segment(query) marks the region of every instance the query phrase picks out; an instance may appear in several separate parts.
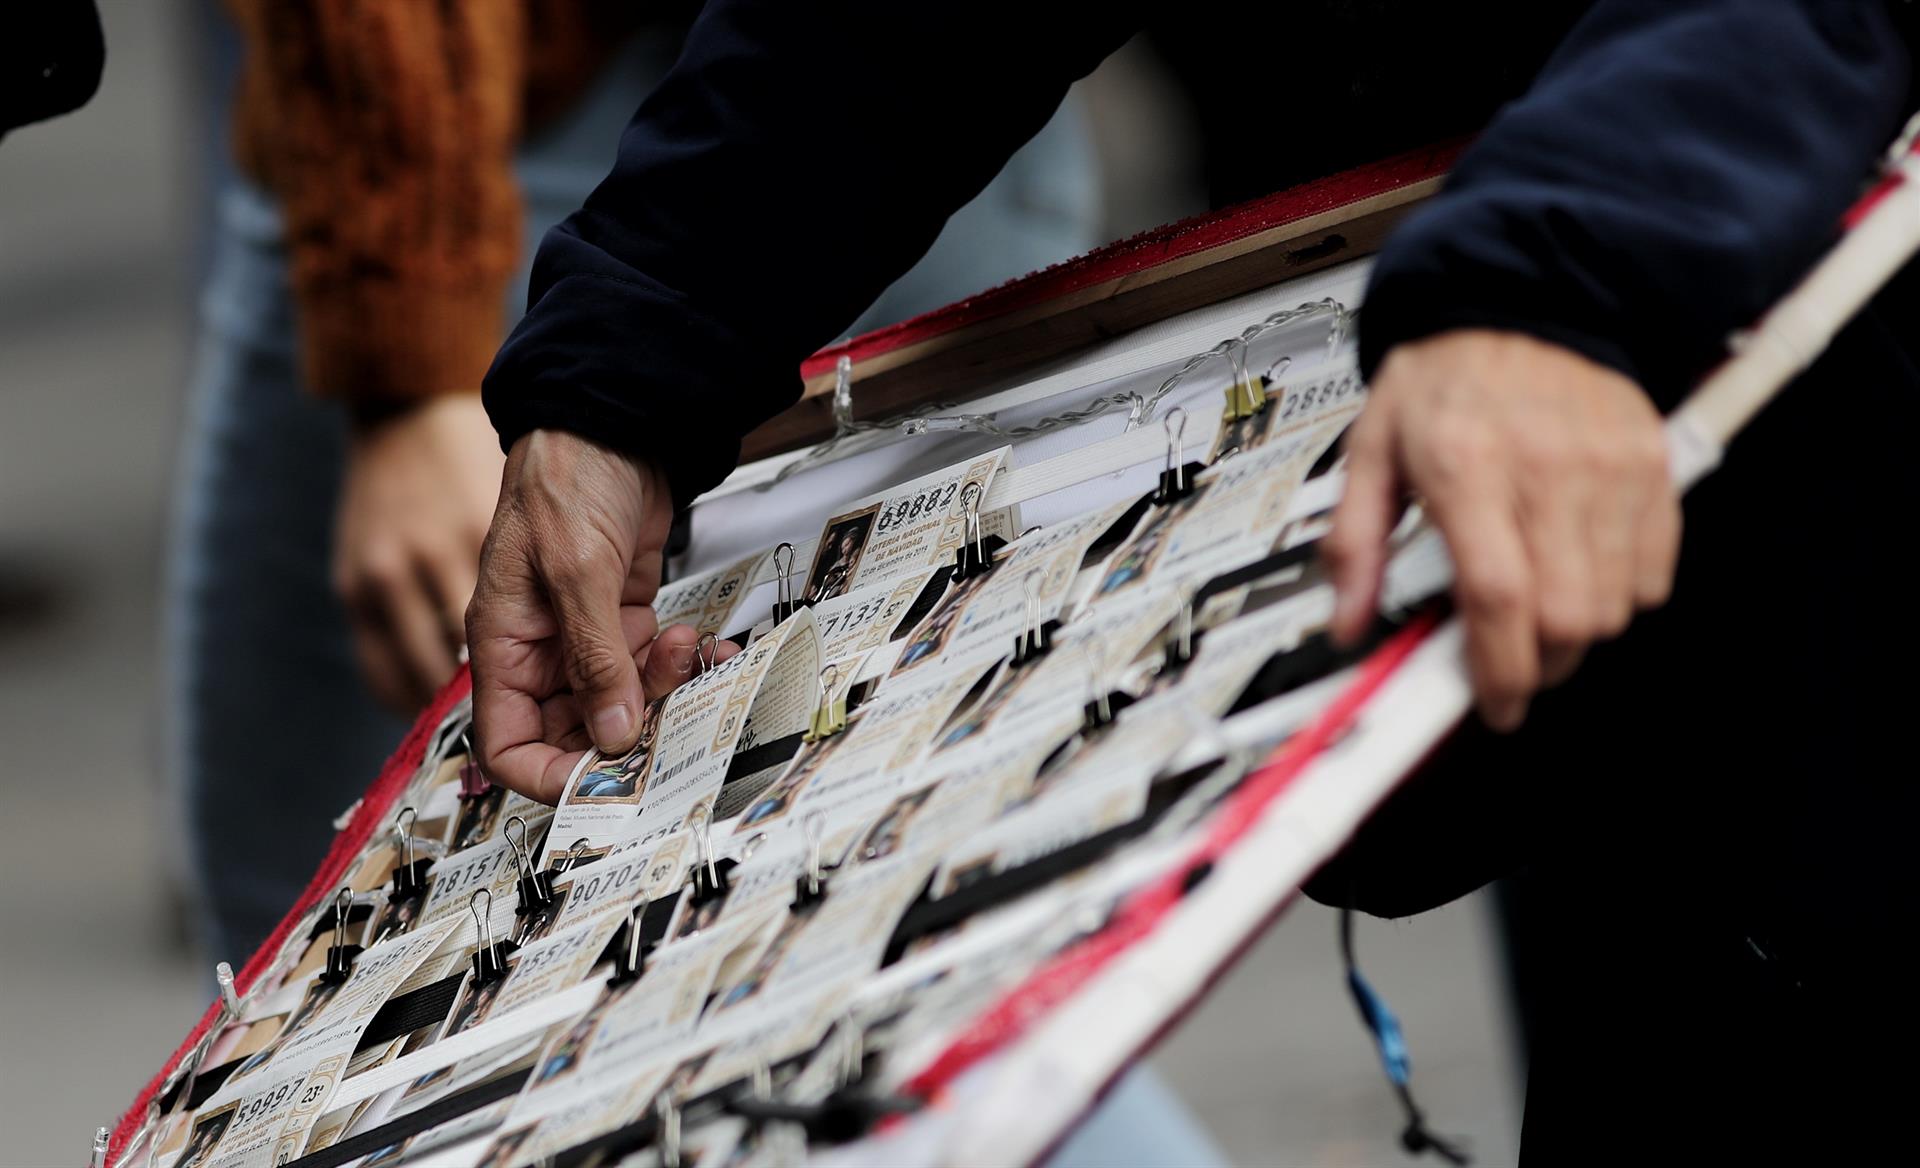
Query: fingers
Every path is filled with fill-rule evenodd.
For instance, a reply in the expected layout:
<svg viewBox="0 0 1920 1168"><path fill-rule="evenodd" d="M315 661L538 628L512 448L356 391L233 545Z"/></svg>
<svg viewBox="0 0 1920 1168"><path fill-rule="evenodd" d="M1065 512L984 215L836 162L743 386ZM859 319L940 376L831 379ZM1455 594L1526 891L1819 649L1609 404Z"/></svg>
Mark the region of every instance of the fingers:
<svg viewBox="0 0 1920 1168"><path fill-rule="evenodd" d="M1489 475L1462 489L1428 499L1436 523L1447 539L1456 567L1456 602L1465 623L1469 667L1481 716L1492 728L1506 733L1522 723L1531 697L1542 681L1533 569L1512 502Z"/></svg>
<svg viewBox="0 0 1920 1168"><path fill-rule="evenodd" d="M1364 634L1377 607L1385 558L1385 542L1394 522L1398 497L1398 477L1392 458L1394 420L1388 402L1370 406L1352 426L1347 437L1347 478L1344 492L1335 512L1332 529L1322 542L1336 590L1336 603L1331 632L1338 641L1351 644Z"/></svg>
<svg viewBox="0 0 1920 1168"><path fill-rule="evenodd" d="M1661 606L1669 599L1676 570L1683 526L1679 500L1673 489L1663 446L1658 451L1642 450L1642 460L1657 462L1658 487L1649 492L1643 503L1633 535L1633 592L1636 605L1643 610Z"/></svg>
<svg viewBox="0 0 1920 1168"><path fill-rule="evenodd" d="M545 574L545 582L559 626L561 659L567 681L581 707L589 735L602 752L618 755L630 749L638 737L643 699L639 675L622 617L621 593L628 574L628 565L619 561L609 554L589 553L568 558L556 569Z"/></svg>
<svg viewBox="0 0 1920 1168"><path fill-rule="evenodd" d="M647 647L643 655L642 676L643 689L649 701L662 697L697 674L703 666L698 650L700 635L692 626L681 624L667 628ZM723 662L739 652L740 647L729 641L718 641L710 651L714 665Z"/></svg>
<svg viewBox="0 0 1920 1168"><path fill-rule="evenodd" d="M1536 627L1541 659L1540 683L1551 685L1563 680L1596 634L1602 587L1593 540L1594 525L1589 492L1562 461L1557 472L1567 480L1551 485L1547 468L1534 466L1524 486L1515 492L1521 501L1521 532L1532 575L1531 619Z"/></svg>

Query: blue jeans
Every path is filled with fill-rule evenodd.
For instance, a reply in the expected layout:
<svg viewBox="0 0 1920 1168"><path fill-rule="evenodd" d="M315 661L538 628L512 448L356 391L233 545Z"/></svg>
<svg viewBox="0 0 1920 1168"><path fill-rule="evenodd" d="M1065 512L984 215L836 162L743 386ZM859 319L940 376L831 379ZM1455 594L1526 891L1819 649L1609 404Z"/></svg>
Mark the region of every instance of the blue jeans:
<svg viewBox="0 0 1920 1168"><path fill-rule="evenodd" d="M178 485L167 582L168 744L204 913L203 938L216 955L239 965L292 904L330 843L333 819L357 798L406 729L374 702L359 676L344 610L329 588L329 559L347 435L340 410L302 391L282 226L270 198L237 183L220 194ZM848 331L856 332L913 315L1079 252L1095 242L1098 209L1093 163L1076 110L1070 105L952 223L920 265L897 283ZM523 148L517 167L527 207L525 254L530 257L542 233L580 203L611 163L619 130L672 58L673 46L641 39L613 66L576 110ZM1127 1119L1117 1138L1101 1118L1089 1123L1054 1160L1059 1165L1219 1163L1165 1089L1136 1075L1101 1113ZM524 278L511 291L516 313L524 307ZM1189 1132L1173 1149L1150 1137Z"/></svg>

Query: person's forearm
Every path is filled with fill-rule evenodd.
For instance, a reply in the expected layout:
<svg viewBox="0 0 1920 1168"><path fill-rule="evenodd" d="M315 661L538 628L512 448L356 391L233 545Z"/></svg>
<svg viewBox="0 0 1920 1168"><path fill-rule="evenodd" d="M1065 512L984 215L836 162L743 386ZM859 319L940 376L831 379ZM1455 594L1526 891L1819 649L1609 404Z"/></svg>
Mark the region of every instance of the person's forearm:
<svg viewBox="0 0 1920 1168"><path fill-rule="evenodd" d="M1445 191L1397 232L1375 268L1361 325L1362 358L1369 374L1395 344L1459 327L1490 327L1524 332L1572 348L1631 377L1667 406L1722 354L1728 333L1756 318L1815 259L1898 123L1908 91L1909 51L1888 20L1883 0L1602 0L1574 32L1527 95L1503 112L1461 162Z"/></svg>
<svg viewBox="0 0 1920 1168"><path fill-rule="evenodd" d="M510 163L519 125L524 15L515 0L464 0L443 4L394 4L379 0L244 0L235 4L249 55L237 119L242 161L273 189L284 211L306 382L317 393L341 400L361 419L382 416L424 397L476 391L502 332L506 287L516 262L522 215Z"/></svg>
<svg viewBox="0 0 1920 1168"><path fill-rule="evenodd" d="M680 503L721 480L737 460L739 438L798 397L798 362L833 337L931 245L948 216L984 187L1012 152L1043 125L1072 83L1127 37L1138 17L1129 4L1093 6L1068 12L995 0L969 6L796 0L713 0L696 22L680 61L627 127L615 168L584 208L547 236L536 258L528 312L487 374L485 400L505 443L535 428L567 429L662 466Z"/></svg>

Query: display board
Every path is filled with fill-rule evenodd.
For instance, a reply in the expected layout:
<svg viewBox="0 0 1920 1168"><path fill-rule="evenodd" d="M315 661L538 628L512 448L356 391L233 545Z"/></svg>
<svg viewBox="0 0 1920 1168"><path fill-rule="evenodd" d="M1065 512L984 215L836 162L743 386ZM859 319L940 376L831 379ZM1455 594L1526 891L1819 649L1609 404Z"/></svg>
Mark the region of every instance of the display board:
<svg viewBox="0 0 1920 1168"><path fill-rule="evenodd" d="M411 1164L1018 1164L1035 1162L1205 989L1468 708L1458 628L1445 619L1446 549L1413 507L1398 530L1377 626L1357 647L1329 640L1332 593L1315 554L1342 485L1338 438L1366 400L1349 337L1366 265L1352 260L1180 312L996 385L988 397L855 434L842 426L823 443L743 470L693 509L693 538L656 602L661 618L709 633L693 679L648 709L640 745L621 757L585 756L553 808L491 786L471 760L466 677L440 695L350 816L311 887L98 1152L102 1162L184 1168ZM1746 348L1669 422L1682 484L1710 469L1722 444L1920 242L1920 197L1892 178L1837 250ZM848 358L840 404L862 391Z"/></svg>

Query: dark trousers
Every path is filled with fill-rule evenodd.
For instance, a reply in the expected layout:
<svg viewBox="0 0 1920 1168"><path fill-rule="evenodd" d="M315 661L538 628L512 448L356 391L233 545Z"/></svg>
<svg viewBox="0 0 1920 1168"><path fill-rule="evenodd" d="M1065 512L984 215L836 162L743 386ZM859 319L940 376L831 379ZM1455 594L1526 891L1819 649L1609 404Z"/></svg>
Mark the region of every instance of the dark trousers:
<svg viewBox="0 0 1920 1168"><path fill-rule="evenodd" d="M1316 898L1392 917L1418 912L1508 873L1526 872L1525 894L1510 917L1520 947L1531 1051L1523 1157L1528 1163L1627 1162L1679 1152L1840 1162L1847 1154L1903 1151L1910 1139L1901 1092L1913 1079L1915 1026L1905 935L1915 916L1913 838L1920 821L1912 748L1916 648L1910 540L1920 508L1920 366L1914 359L1919 282L1910 268L1733 444L1723 467L1688 496L1682 558L1673 603L1592 653L1572 682L1539 699L1524 730L1506 739L1467 725L1308 887Z"/></svg>

